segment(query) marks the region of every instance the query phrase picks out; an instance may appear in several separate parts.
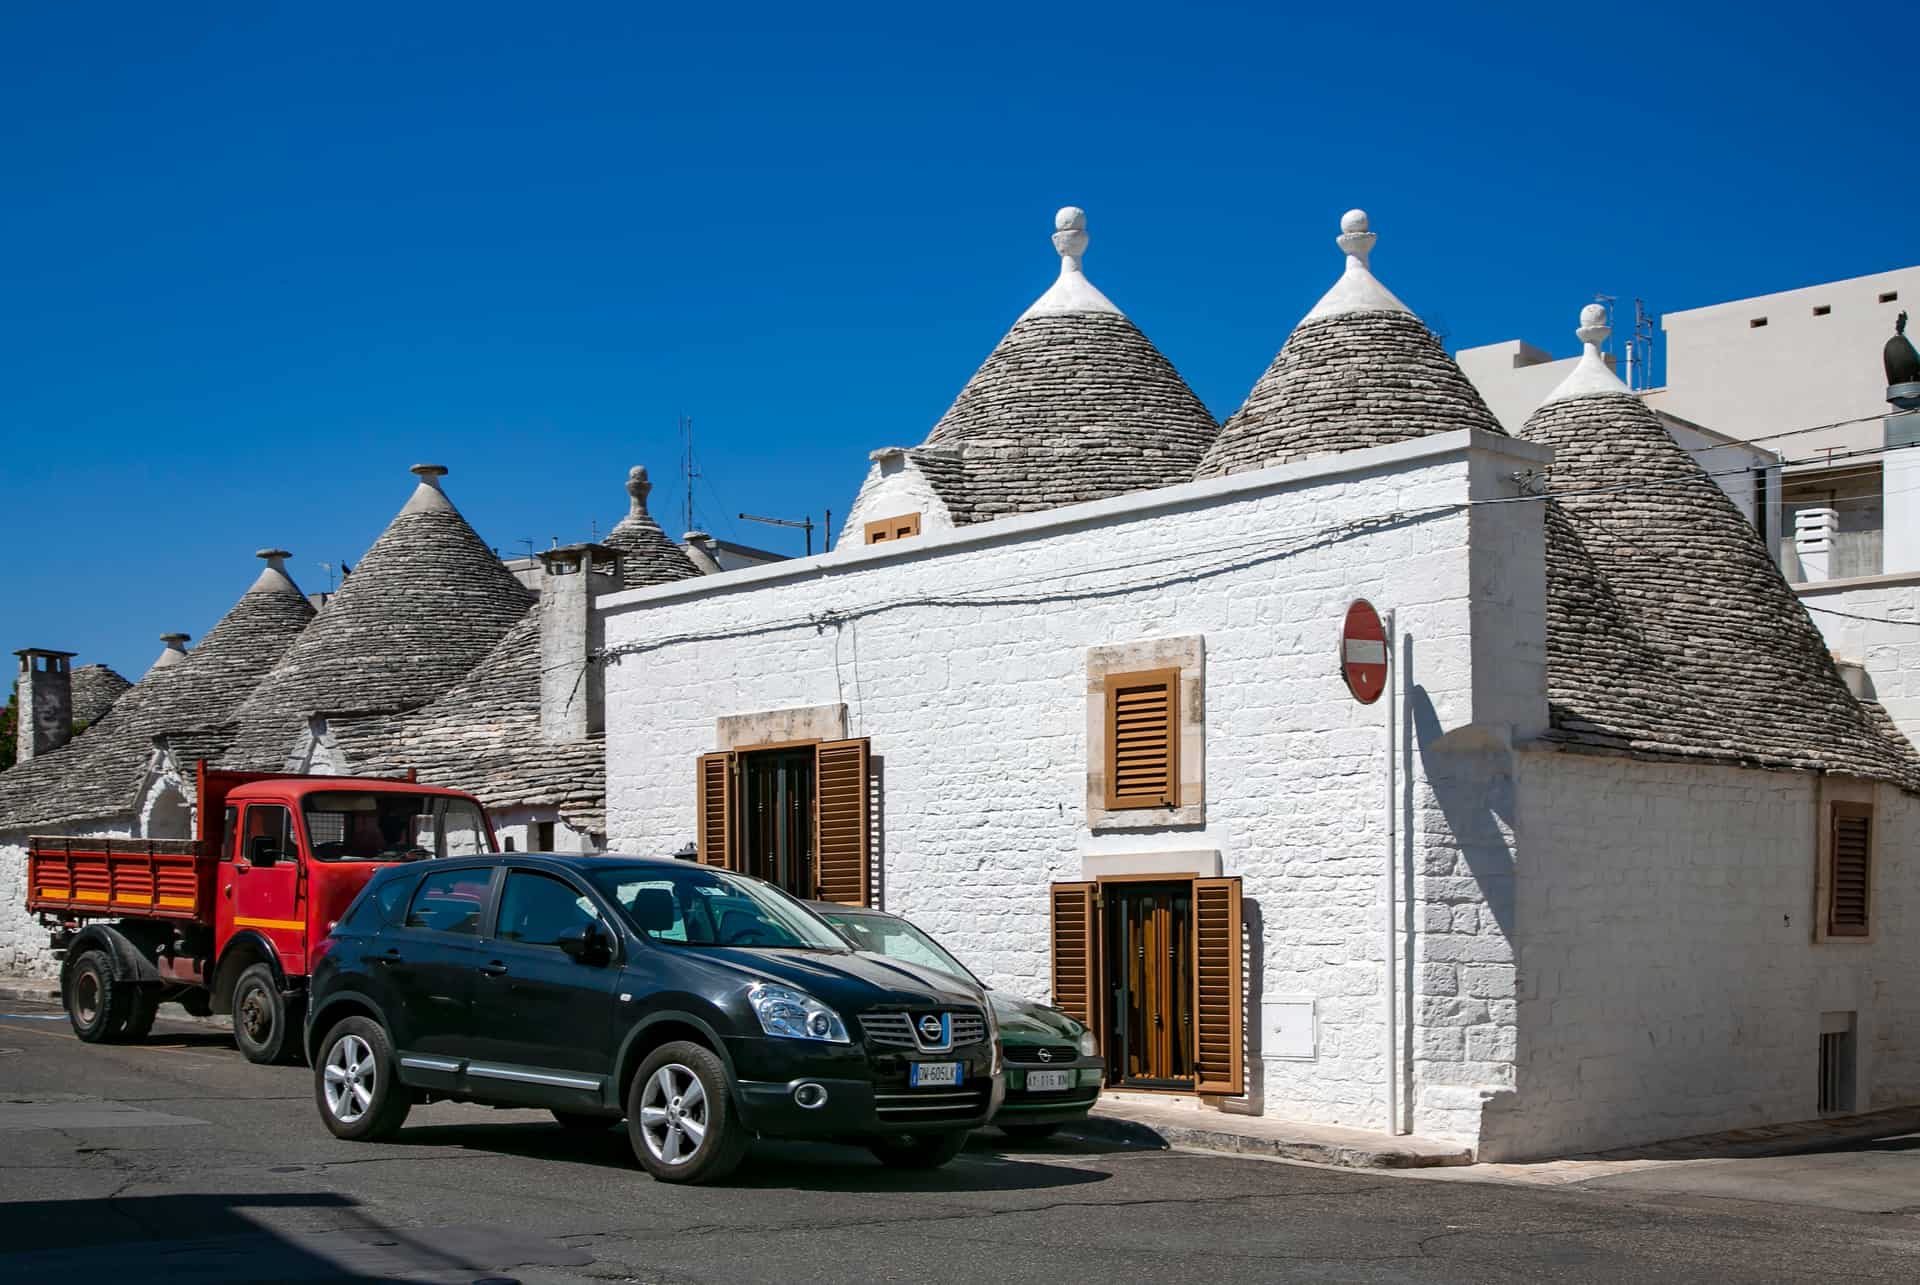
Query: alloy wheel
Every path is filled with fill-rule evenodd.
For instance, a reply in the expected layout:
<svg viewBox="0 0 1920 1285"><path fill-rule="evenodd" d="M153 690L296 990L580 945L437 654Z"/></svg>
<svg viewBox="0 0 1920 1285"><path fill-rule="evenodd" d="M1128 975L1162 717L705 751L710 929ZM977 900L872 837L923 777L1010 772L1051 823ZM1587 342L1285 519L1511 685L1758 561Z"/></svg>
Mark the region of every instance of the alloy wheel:
<svg viewBox="0 0 1920 1285"><path fill-rule="evenodd" d="M709 1103L704 1086L692 1070L680 1063L668 1063L658 1068L650 1078L643 1093L640 1114L641 1133L648 1150L656 1160L668 1165L680 1165L690 1162L699 1152L706 1137L709 1120Z"/></svg>
<svg viewBox="0 0 1920 1285"><path fill-rule="evenodd" d="M376 1081L375 1060L370 1046L358 1035L346 1034L333 1046L324 1069L325 1095L329 1111L341 1122L349 1124L359 1120L371 1107Z"/></svg>

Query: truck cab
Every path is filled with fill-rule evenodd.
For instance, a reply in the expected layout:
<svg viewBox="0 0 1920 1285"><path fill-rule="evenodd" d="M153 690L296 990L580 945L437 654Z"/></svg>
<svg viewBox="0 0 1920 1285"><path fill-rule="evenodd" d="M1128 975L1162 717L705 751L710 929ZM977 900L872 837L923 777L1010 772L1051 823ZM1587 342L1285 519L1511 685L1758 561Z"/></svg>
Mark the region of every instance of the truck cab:
<svg viewBox="0 0 1920 1285"><path fill-rule="evenodd" d="M233 1013L236 1044L252 1061L273 1062L298 1057L307 978L317 945L375 872L394 863L496 852L488 815L472 795L410 781L225 772L201 766L197 774L199 838L191 842L85 838L37 839L30 841L28 904L52 930L52 946L62 957L63 992L76 1033L89 1042L143 1037L160 1002L176 1001L194 1013Z"/></svg>

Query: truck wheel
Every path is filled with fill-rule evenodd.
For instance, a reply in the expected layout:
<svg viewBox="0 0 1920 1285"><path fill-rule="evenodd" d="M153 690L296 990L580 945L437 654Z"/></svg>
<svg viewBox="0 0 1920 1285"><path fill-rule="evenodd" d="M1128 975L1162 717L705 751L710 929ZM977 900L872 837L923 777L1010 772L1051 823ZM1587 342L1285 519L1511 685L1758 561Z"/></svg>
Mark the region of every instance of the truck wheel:
<svg viewBox="0 0 1920 1285"><path fill-rule="evenodd" d="M81 1042L100 1043L113 1041L125 1024L131 1003L131 986L123 987L115 978L111 961L105 951L91 948L80 955L67 975L63 999L73 1029Z"/></svg>
<svg viewBox="0 0 1920 1285"><path fill-rule="evenodd" d="M891 1168L929 1170L941 1167L957 1157L964 1147L967 1135L965 1130L931 1134L917 1134L869 1140L868 1148L882 1164Z"/></svg>
<svg viewBox="0 0 1920 1285"><path fill-rule="evenodd" d="M655 1180L677 1183L704 1183L723 1179L737 1167L751 1142L747 1127L736 1117L727 1068L710 1049L684 1040L660 1046L643 1062L628 1091L627 1120L630 1143L640 1163Z"/></svg>
<svg viewBox="0 0 1920 1285"><path fill-rule="evenodd" d="M235 985L232 1007L234 1037L239 1048L249 1061L259 1064L275 1064L287 1061L298 1051L299 1041L290 1010L279 990L271 966L258 962L244 970Z"/></svg>
<svg viewBox="0 0 1920 1285"><path fill-rule="evenodd" d="M151 1033L160 1000L158 989L144 986L133 990L126 1021L117 1037L121 1041L130 1043L143 1041Z"/></svg>
<svg viewBox="0 0 1920 1285"><path fill-rule="evenodd" d="M315 1095L323 1122L335 1136L347 1140L372 1141L390 1137L401 1128L413 1104L409 1092L398 1082L390 1041L381 1026L370 1018L356 1016L343 1019L320 1042L314 1064Z"/></svg>

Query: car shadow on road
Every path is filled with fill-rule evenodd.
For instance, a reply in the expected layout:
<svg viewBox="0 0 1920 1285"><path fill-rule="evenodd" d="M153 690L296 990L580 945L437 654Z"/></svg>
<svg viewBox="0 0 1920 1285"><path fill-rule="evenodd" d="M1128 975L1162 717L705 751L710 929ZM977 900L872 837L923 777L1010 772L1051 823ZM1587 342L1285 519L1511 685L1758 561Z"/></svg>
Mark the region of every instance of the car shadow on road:
<svg viewBox="0 0 1920 1285"><path fill-rule="evenodd" d="M977 1133L961 1158L939 1169L923 1171L886 1168L862 1148L827 1143L757 1140L738 1171L720 1186L859 1192L927 1191L944 1192L1039 1190L1105 1182L1108 1174L1054 1160L1042 1163L1003 1153ZM426 1125L403 1129L391 1142L403 1146L451 1147L545 1161L620 1169L643 1177L623 1127L585 1133L542 1122ZM1049 1149L1063 1160L1089 1152L1061 1144ZM1115 1151L1138 1149L1115 1145Z"/></svg>

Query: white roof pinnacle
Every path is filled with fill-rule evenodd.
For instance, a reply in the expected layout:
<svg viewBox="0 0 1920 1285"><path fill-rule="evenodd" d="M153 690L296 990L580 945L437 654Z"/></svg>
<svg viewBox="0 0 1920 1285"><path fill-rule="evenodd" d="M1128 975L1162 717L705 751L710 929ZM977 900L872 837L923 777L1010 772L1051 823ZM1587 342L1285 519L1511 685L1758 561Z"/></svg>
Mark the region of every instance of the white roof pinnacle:
<svg viewBox="0 0 1920 1285"><path fill-rule="evenodd" d="M1341 277L1305 317L1302 321L1360 311L1412 312L1373 275L1368 265L1368 259L1377 237L1369 228L1368 216L1363 210L1352 209L1341 218L1341 232L1335 242L1347 256L1345 269Z"/></svg>
<svg viewBox="0 0 1920 1285"><path fill-rule="evenodd" d="M1542 405L1579 397L1612 394L1631 394L1631 390L1609 367L1600 353L1599 346L1611 335L1605 308L1597 303L1590 303L1582 309L1576 334L1585 348L1575 367L1544 401Z"/></svg>
<svg viewBox="0 0 1920 1285"><path fill-rule="evenodd" d="M1059 278L1020 318L1088 312L1097 312L1121 315L1120 310L1086 279L1082 269L1081 258L1088 243L1085 214L1080 208L1069 206L1057 211L1052 241L1062 260Z"/></svg>
<svg viewBox="0 0 1920 1285"><path fill-rule="evenodd" d="M441 511L454 511L453 506L442 491L439 479L450 471L445 466L433 464L416 464L408 470L416 475L420 480L413 493L400 512Z"/></svg>

